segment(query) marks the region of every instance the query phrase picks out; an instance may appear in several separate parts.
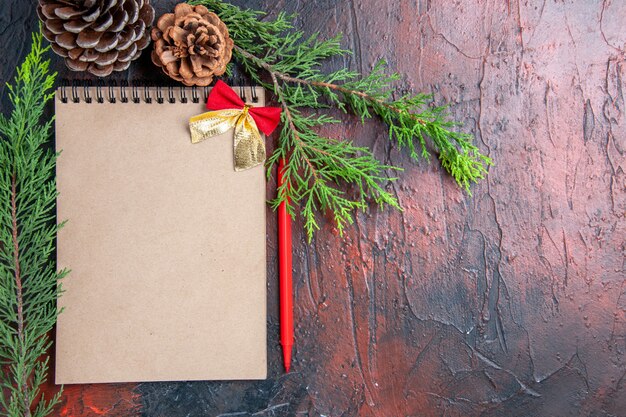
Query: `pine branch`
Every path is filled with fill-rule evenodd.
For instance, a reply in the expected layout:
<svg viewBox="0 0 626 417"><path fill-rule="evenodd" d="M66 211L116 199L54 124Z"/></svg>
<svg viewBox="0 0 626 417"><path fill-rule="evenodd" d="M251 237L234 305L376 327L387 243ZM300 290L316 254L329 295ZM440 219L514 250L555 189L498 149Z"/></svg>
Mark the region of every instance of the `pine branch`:
<svg viewBox="0 0 626 417"><path fill-rule="evenodd" d="M51 343L48 334L57 320L56 300L61 290L57 283L67 272L56 272L50 257L53 252L56 234L59 227L54 222L54 208L56 193L54 178L55 153L44 149L51 135L51 121L41 122L45 104L54 95L49 92L53 85L56 74L50 74L49 63L43 57L48 48L42 47L42 34L34 34L32 40L32 49L18 70L13 85L6 85L13 108L10 117L0 116L0 362L9 369L0 379L3 394L0 398L0 409L9 417L42 417L49 414L59 401L60 392L47 401L39 389L45 381L48 368L48 359L45 355Z"/></svg>
<svg viewBox="0 0 626 417"><path fill-rule="evenodd" d="M425 158L429 156L425 135L431 138L444 167L452 174L456 181L470 193L470 183L483 178L486 173L485 165L491 164L490 159L479 152L478 148L471 144L471 136L452 131L447 128L456 125L445 120L444 107L427 108L429 96L421 94L413 97L405 96L397 100L390 100L390 91L381 89L397 79L397 75L386 76L382 71L386 63L380 61L369 76L353 81L348 81L341 85L324 80L324 78L350 80L356 78L357 74L341 70L329 75L323 75L314 70L297 78L276 69L276 65L272 65L265 59L260 58L235 45L236 51L244 57L282 81L316 88L318 92L345 110L345 105L349 105L352 111L364 119L372 117L370 110L383 119L390 128L390 137L395 137L400 146L409 148L412 157L417 160L420 156L416 151L414 139L421 145L421 156ZM337 42L333 39L331 43Z"/></svg>
<svg viewBox="0 0 626 417"><path fill-rule="evenodd" d="M321 70L322 63L327 59L348 54L340 45L341 36L322 41L317 33L305 39L303 32L295 30L291 21L294 17L281 14L274 20L265 20L264 13L242 9L219 0L193 0L193 4L203 4L217 13L226 24L235 43L234 55L254 81L273 92L283 109L282 120L283 124L276 151L267 161L268 177L279 160L286 158L285 183L278 191L278 196L271 204L276 207L285 200L291 214L295 215L295 206L300 206L309 239L317 228L316 211L331 211L340 233L351 222L354 209L365 209L367 201L372 199L382 206L387 205L400 209L397 200L383 186L389 179L386 174L399 168L381 164L368 149L353 146L349 141L340 141L321 137L316 132L321 126L339 121L320 112L333 105L345 111L350 111L360 117L363 122L376 116L388 125L390 138L394 139L400 148L407 148L413 160L428 159L433 151L437 154L444 169L470 194L470 184L484 178L492 161L473 144L471 135L455 131L457 124L448 119L445 106L433 106L431 96L425 94L405 95L395 99L392 86L401 78L398 74L385 75L385 62L379 62L367 76L345 69L327 73ZM305 115L312 108L318 116ZM271 82L261 75L268 73ZM348 192L339 191L347 186ZM351 193L356 188L356 195Z"/></svg>

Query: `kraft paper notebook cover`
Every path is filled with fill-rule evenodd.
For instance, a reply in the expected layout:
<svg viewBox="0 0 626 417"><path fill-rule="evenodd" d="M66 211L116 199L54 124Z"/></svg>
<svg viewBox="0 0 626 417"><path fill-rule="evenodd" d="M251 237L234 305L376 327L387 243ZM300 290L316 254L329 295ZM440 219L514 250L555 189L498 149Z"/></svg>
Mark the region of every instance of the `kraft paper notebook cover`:
<svg viewBox="0 0 626 417"><path fill-rule="evenodd" d="M149 90L153 103L145 103L143 88L140 103L134 103L127 87L128 103L121 103L122 90L88 88L89 104L82 88L74 90L80 101L63 103L58 90L56 100L56 147L61 153L57 161L58 221L68 220L58 235L58 266L72 271L63 281L64 293L59 301L60 313L56 333L56 384L81 383L243 379L265 379L266 375L266 284L265 181L263 165L237 173L233 167L233 131L192 145L187 119L206 111L202 99L194 104L187 88L187 103L180 102L180 89ZM258 105L264 105L263 89L257 87ZM168 93L176 93L175 103L168 102ZM166 98L162 104L156 103L157 94ZM110 104L108 94L114 95L117 101ZM101 104L95 100L97 96L106 96ZM248 101L253 93L246 87Z"/></svg>

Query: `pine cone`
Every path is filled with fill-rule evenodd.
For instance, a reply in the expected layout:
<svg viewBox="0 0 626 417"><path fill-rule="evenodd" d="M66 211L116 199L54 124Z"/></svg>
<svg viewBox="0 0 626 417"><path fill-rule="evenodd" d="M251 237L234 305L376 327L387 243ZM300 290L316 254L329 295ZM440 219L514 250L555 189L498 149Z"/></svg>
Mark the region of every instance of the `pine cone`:
<svg viewBox="0 0 626 417"><path fill-rule="evenodd" d="M149 33L147 29L154 21L154 10L147 0L39 0L37 11L42 23L44 37L49 41L54 52L63 57L68 67L74 71L86 71L101 77L109 75L113 71L121 71L128 68L131 61L139 57L140 52L149 45Z"/></svg>
<svg viewBox="0 0 626 417"><path fill-rule="evenodd" d="M167 75L176 80L181 81L188 86L208 86L212 81L214 76L218 76L223 74L231 57L234 44L228 33L228 29L215 13L210 12L206 7L200 5L192 6L181 2L175 8L174 13L165 14L159 18L156 26L152 30L151 36L154 42L154 48L151 55L153 63L162 68Z"/></svg>

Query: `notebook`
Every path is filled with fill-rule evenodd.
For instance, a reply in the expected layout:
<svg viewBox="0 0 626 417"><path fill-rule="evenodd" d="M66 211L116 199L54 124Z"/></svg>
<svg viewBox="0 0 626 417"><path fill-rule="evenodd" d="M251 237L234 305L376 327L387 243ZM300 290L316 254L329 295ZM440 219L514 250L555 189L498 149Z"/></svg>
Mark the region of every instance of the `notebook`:
<svg viewBox="0 0 626 417"><path fill-rule="evenodd" d="M72 270L62 284L65 291L57 304L63 310L56 323L56 384L199 380L266 379L266 282L265 181L263 165L237 173L233 166L233 131L192 145L187 119L205 111L201 91L180 88L78 87L58 89L55 100L57 161L58 221L68 220L57 236L58 267ZM261 88L239 88L248 98L259 97L255 105L264 105L264 93Z"/></svg>

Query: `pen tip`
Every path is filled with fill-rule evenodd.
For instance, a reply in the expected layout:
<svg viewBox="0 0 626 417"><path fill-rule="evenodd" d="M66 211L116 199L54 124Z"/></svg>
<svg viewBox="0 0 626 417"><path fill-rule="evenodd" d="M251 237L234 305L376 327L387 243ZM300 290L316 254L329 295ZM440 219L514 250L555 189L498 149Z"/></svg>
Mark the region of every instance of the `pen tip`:
<svg viewBox="0 0 626 417"><path fill-rule="evenodd" d="M291 361L291 346L283 346L283 361L285 372L288 373L290 369Z"/></svg>

